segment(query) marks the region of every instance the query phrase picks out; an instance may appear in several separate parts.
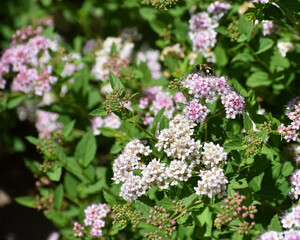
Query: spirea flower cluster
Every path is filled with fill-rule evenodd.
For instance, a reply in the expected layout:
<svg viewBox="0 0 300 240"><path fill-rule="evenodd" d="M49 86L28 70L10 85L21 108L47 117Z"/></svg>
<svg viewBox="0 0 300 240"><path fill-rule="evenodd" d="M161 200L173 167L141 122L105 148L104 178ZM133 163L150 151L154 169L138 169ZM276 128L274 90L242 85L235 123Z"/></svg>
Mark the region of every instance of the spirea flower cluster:
<svg viewBox="0 0 300 240"><path fill-rule="evenodd" d="M103 81L107 81L109 72L110 71L114 72L115 75L119 76L122 69L127 67L132 56L134 45L131 38L129 38L126 33L123 37L109 37L104 41L100 50L96 51L96 62L94 66L92 71L96 78ZM119 55L113 56L111 54L111 49L113 45L114 45Z"/></svg>
<svg viewBox="0 0 300 240"><path fill-rule="evenodd" d="M227 160L227 154L228 153L224 152L224 148L219 145L220 144L215 145L215 144L211 142L209 143L204 143L202 154L202 163L206 165L207 168L210 168L218 166Z"/></svg>
<svg viewBox="0 0 300 240"><path fill-rule="evenodd" d="M177 185L181 181L187 181L192 175L192 171L195 164L199 164L199 150L201 146L200 142L191 138L195 124L186 119L183 115L177 115L174 119L170 121L169 128L161 131L158 135L158 142L156 146L159 150L163 150L171 157L175 160L171 160L169 166L165 163L162 163L160 159L153 158L147 165L144 160L151 152L150 148L144 145L140 140L134 139L129 142L115 161L113 165L113 169L114 177L112 178L116 183L123 182L120 194L125 200L131 202L146 193L152 186L156 186L162 189L166 189L170 185Z"/></svg>
<svg viewBox="0 0 300 240"><path fill-rule="evenodd" d="M210 56L214 53L210 50L215 46L216 42L217 32L213 29L219 26L218 22L227 12L230 7L230 4L222 2L217 1L208 6L207 12L205 11L192 15L189 21L189 36L193 43L193 51L196 52L202 53L207 60L216 59Z"/></svg>
<svg viewBox="0 0 300 240"><path fill-rule="evenodd" d="M176 98L172 96L169 92L164 91L161 86L155 86L153 87L149 87L145 92L144 96L140 98L139 105L140 108L144 110L148 110L142 118L144 125L151 125L154 119L154 116L162 109L160 108L166 107L165 112L164 110L164 115L169 118L172 118L175 107L176 100L181 101L182 99L183 98L176 94ZM178 94L182 95L181 93Z"/></svg>
<svg viewBox="0 0 300 240"><path fill-rule="evenodd" d="M272 231L268 231L263 234L259 237L259 240L296 240L300 239L300 205L297 205L292 208L291 212L287 212L282 218L281 221L282 227L286 229L285 231L281 232Z"/></svg>
<svg viewBox="0 0 300 240"><path fill-rule="evenodd" d="M272 20L263 20L262 23L262 33L264 36L269 35L272 33L275 33L279 31L280 29L280 27L275 24L274 24Z"/></svg>
<svg viewBox="0 0 300 240"><path fill-rule="evenodd" d="M229 118L234 119L237 114L242 114L244 107L244 98L233 90L233 88L229 86L225 77L209 76L205 76L201 74L197 73L191 73L182 83L184 87L188 89L189 93L194 96L195 100L191 102L184 110L187 117L191 120L198 122L203 122L209 111L202 105L201 101L207 103L214 103L219 97L222 103L225 108L226 112L226 117Z"/></svg>
<svg viewBox="0 0 300 240"><path fill-rule="evenodd" d="M103 235L101 229L105 226L105 222L103 219L107 217L107 215L110 211L106 203L103 204L93 204L87 207L84 211L85 215L84 224L86 226L91 226L90 231L90 235L93 237L100 237ZM73 230L75 231L74 236L77 237L82 237L83 233L84 227L77 222L76 223L75 221Z"/></svg>
<svg viewBox="0 0 300 240"><path fill-rule="evenodd" d="M101 127L107 127L115 129L117 129L121 126L121 122L119 118L113 113L109 113L107 116L103 117L96 117L92 118L91 123L94 136L95 135L100 135L101 133L102 132L98 129Z"/></svg>
<svg viewBox="0 0 300 240"><path fill-rule="evenodd" d="M288 125L286 126L283 124L281 124L278 128L279 133L282 135L287 142L294 141L298 140L298 133L300 126L300 100L299 96L288 103L286 115L292 122Z"/></svg>
<svg viewBox="0 0 300 240"><path fill-rule="evenodd" d="M58 46L57 42L46 38L40 35L40 31L39 28L35 30L26 28L26 30L22 29L20 34L17 30L16 36L20 36L23 42L19 43L15 38L9 48L4 51L0 61L0 89L4 89L6 86L5 74L12 72L15 74L11 86L11 91L20 91L26 93L33 93L41 97L45 92L49 92L52 84L56 82L57 78L51 75L52 73L52 67L49 63L50 58L50 51L56 51Z"/></svg>
<svg viewBox="0 0 300 240"><path fill-rule="evenodd" d="M58 122L58 117L60 116L56 113L48 112L41 110L37 110L37 116L36 123L35 125L39 133L39 137L42 138L47 137L45 138L49 138L51 133L57 130L62 129L63 126L62 123Z"/></svg>
<svg viewBox="0 0 300 240"><path fill-rule="evenodd" d="M296 169L291 175L290 180L291 185L291 189L289 193L289 196L293 199L298 199L300 195L300 169Z"/></svg>
<svg viewBox="0 0 300 240"><path fill-rule="evenodd" d="M78 53L71 53L64 56L63 56L61 60L65 62L65 65L62 73L61 74L62 77L68 77L72 75L73 75L74 72L78 71L83 67L83 63L80 63L81 57L82 56Z"/></svg>
<svg viewBox="0 0 300 240"><path fill-rule="evenodd" d="M145 62L147 65L151 73L151 77L154 79L159 79L161 76L162 75L161 70L161 66L159 62L160 51L145 47L142 47L140 51L138 52L136 57L138 63L143 62Z"/></svg>

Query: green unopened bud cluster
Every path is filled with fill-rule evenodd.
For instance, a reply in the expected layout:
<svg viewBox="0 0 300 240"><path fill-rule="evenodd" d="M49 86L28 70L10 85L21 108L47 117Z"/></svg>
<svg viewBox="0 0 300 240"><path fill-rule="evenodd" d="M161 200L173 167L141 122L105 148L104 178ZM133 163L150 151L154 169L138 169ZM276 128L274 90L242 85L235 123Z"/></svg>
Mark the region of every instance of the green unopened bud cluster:
<svg viewBox="0 0 300 240"><path fill-rule="evenodd" d="M259 151L263 143L264 143L264 139L259 136L259 132L254 131L256 130L251 129L251 130L247 132L247 134L243 139L243 147L245 151L245 155L246 157L251 156L255 156Z"/></svg>
<svg viewBox="0 0 300 240"><path fill-rule="evenodd" d="M42 211L46 214L50 212L54 207L53 199L52 196L48 195L46 196L41 196L37 195L35 198L34 203L34 207L38 210Z"/></svg>
<svg viewBox="0 0 300 240"><path fill-rule="evenodd" d="M147 220L146 221L147 223L152 225L157 228L157 230L153 232L145 233L145 237L152 240L157 239L163 239L162 235L166 238L171 238L172 234L176 229L176 220L178 219L187 213L184 207L183 206L183 201L177 202L174 199L173 204L173 208L174 212L171 213L170 211L163 207L154 206L154 209L150 209L150 213Z"/></svg>
<svg viewBox="0 0 300 240"><path fill-rule="evenodd" d="M126 204L124 205L116 205L112 207L112 211L114 215L114 222L112 223L117 223L117 221L120 225L121 226L125 226L129 224L130 222L132 225L133 229L135 229L139 223L143 220L141 213L132 210L132 209L130 204Z"/></svg>
<svg viewBox="0 0 300 240"><path fill-rule="evenodd" d="M226 226L233 229L237 230L239 234L244 234L248 235L251 229L255 226L255 222L254 221L250 222L247 222L251 219L254 219L254 215L257 211L256 207L253 205L248 206L248 207L242 204L242 203L245 198L245 196L235 193L233 197L229 196L225 199L225 205L221 205L220 207L222 212L217 214L217 218L214 220L214 224L216 228L220 230L222 226Z"/></svg>
<svg viewBox="0 0 300 240"><path fill-rule="evenodd" d="M107 95L104 105L105 110L109 113L116 111L116 112L120 112L125 108L124 105L128 103L130 99L130 95L126 93L124 97L121 97L122 92L123 90L115 88L112 92Z"/></svg>

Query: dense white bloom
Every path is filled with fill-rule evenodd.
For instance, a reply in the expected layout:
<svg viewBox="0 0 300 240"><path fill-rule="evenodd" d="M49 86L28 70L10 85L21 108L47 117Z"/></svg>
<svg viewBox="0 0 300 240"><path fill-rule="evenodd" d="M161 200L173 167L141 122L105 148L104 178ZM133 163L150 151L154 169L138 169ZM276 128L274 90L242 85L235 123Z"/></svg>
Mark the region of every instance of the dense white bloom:
<svg viewBox="0 0 300 240"><path fill-rule="evenodd" d="M165 163L161 163L160 160L156 160L155 157L142 171L142 182L143 182L150 185L153 184L159 187L160 188L165 189L168 187L168 183L165 180L167 177L165 173Z"/></svg>
<svg viewBox="0 0 300 240"><path fill-rule="evenodd" d="M159 134L157 138L159 142L155 145L159 151L163 149L169 157L176 159L180 159L184 160L188 158L189 155L196 153L198 153L201 146L200 141L195 141L191 136L193 133L193 129L196 124L193 123L184 116L182 115L177 115L174 119L170 121L168 129L163 129Z"/></svg>
<svg viewBox="0 0 300 240"><path fill-rule="evenodd" d="M187 181L192 175L191 173L193 168L193 164L188 164L184 161L174 160L172 161L171 161L170 165L166 170L166 174L167 176L170 180L170 185L177 185L179 181Z"/></svg>
<svg viewBox="0 0 300 240"><path fill-rule="evenodd" d="M290 179L291 185L291 189L289 193L289 196L293 199L298 199L300 195L300 169L296 169L291 175Z"/></svg>
<svg viewBox="0 0 300 240"><path fill-rule="evenodd" d="M295 47L294 46L291 42L278 42L277 45L278 49L280 53L283 57L286 57L286 53L294 50Z"/></svg>
<svg viewBox="0 0 300 240"><path fill-rule="evenodd" d="M260 236L258 240L283 240L283 234L275 231L268 231L263 234L261 235Z"/></svg>
<svg viewBox="0 0 300 240"><path fill-rule="evenodd" d="M300 229L300 205L295 205L297 206L293 207L291 212L286 213L282 219L281 220L282 226L285 228L290 228L294 227L298 229Z"/></svg>
<svg viewBox="0 0 300 240"><path fill-rule="evenodd" d="M203 146L204 151L202 153L202 161L206 166L207 167L211 168L219 165L223 162L227 160L227 153L223 151L225 149L218 144L216 145L212 142L209 143L204 143L204 148Z"/></svg>
<svg viewBox="0 0 300 240"><path fill-rule="evenodd" d="M198 186L193 188L195 190L197 195L206 195L210 198L212 198L213 194L217 194L217 197L220 198L226 195L226 190L228 181L221 168L214 167L210 170L200 170L200 174L201 180L198 180Z"/></svg>
<svg viewBox="0 0 300 240"><path fill-rule="evenodd" d="M133 174L131 171L126 178L126 179L125 183L121 186L120 192L120 196L124 198L126 201L131 202L135 200L139 197L146 193L147 187L147 185L142 181L142 177L137 175L133 175Z"/></svg>

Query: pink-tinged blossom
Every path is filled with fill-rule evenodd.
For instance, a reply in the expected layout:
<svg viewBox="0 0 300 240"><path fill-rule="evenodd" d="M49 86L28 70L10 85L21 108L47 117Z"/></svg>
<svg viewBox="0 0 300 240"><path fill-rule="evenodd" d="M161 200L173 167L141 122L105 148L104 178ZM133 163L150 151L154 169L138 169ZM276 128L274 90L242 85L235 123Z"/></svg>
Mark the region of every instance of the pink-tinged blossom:
<svg viewBox="0 0 300 240"><path fill-rule="evenodd" d="M79 237L80 239L83 235L83 233L84 227L82 225L77 222L74 222L73 230L75 231L74 236L75 237Z"/></svg>
<svg viewBox="0 0 300 240"><path fill-rule="evenodd" d="M195 100L191 101L183 110L183 112L188 119L197 123L199 123L204 122L206 117L210 111L206 106L201 104L196 98Z"/></svg>
<svg viewBox="0 0 300 240"><path fill-rule="evenodd" d="M57 78L51 75L52 69L50 65L47 65L51 57L50 58L49 50L53 51L57 51L57 42L51 40L37 34L33 34L23 38L24 42L17 44L17 40L11 44L10 48L6 49L1 58L0 67L0 88L4 89L5 87L6 80L4 80L3 74L8 73L11 65L11 69L16 75L11 85L12 87L12 91L19 91L27 93L33 93L41 97L45 92L49 92L52 84L56 82ZM16 36L23 35L17 31ZM30 28L27 28L27 31L31 33ZM29 39L26 37L33 37Z"/></svg>
<svg viewBox="0 0 300 240"><path fill-rule="evenodd" d="M220 20L228 11L231 6L229 3L217 1L215 2L210 4L207 10L208 12L212 14L214 19Z"/></svg>
<svg viewBox="0 0 300 240"><path fill-rule="evenodd" d="M269 35L272 33L275 33L279 31L280 29L280 27L274 24L272 20L263 20L262 23L262 33L264 36Z"/></svg>
<svg viewBox="0 0 300 240"><path fill-rule="evenodd" d="M121 122L118 116L117 116L113 113L111 113L106 116L102 117L96 117L92 118L91 123L94 136L95 135L100 135L101 133L102 132L98 129L101 127L107 127L115 129L117 129L121 126Z"/></svg>
<svg viewBox="0 0 300 240"><path fill-rule="evenodd" d="M140 102L139 107L142 109L146 109L150 110L153 114L148 113L143 116L142 117L143 120L145 125L151 125L153 121L155 115L164 107L166 107L164 114L166 117L171 118L175 109L174 104L173 97L169 92L163 91L162 87L160 86L156 86L154 87L149 87L146 91L144 95L140 100Z"/></svg>
<svg viewBox="0 0 300 240"><path fill-rule="evenodd" d="M202 154L202 161L206 166L210 168L215 166L219 166L221 163L226 162L227 158L227 153L223 151L225 149L218 144L216 145L212 142L208 142L210 143L204 143Z"/></svg>
<svg viewBox="0 0 300 240"><path fill-rule="evenodd" d="M82 56L78 53L70 53L69 55L63 56L61 60L65 62L64 70L62 71L61 76L64 77L68 77L72 75L73 75L74 72L78 71L83 68L83 63L80 63L81 57Z"/></svg>
<svg viewBox="0 0 300 240"><path fill-rule="evenodd" d="M187 88L189 92L189 94L194 95L194 99L204 99L206 103L214 103L220 97L221 101L225 108L226 113L226 117L234 119L237 114L242 114L244 107L244 98L233 90L233 88L229 86L225 77L221 76L222 77L212 76L205 76L201 74L195 73L191 73L183 82L183 86Z"/></svg>
<svg viewBox="0 0 300 240"><path fill-rule="evenodd" d="M188 181L189 177L190 179L192 175L192 169L193 171L194 164L187 164L185 161L181 160L172 160L169 167L167 167L166 172L167 177L170 179L170 185L172 186L176 185L180 182L183 182Z"/></svg>
<svg viewBox="0 0 300 240"><path fill-rule="evenodd" d="M292 121L291 124L290 124L286 126L283 124L281 124L278 128L279 133L282 135L287 142L291 141L296 141L298 138L298 132L300 128L300 98L298 97L296 97L296 98L289 102L287 106L287 109L286 116Z"/></svg>
<svg viewBox="0 0 300 240"><path fill-rule="evenodd" d="M162 75L160 62L159 64L159 57L160 53L159 50L155 50L150 48L145 48L144 46L137 54L137 59L138 63L143 62L145 62L147 65L151 73L152 78L155 79L159 79Z"/></svg>
<svg viewBox="0 0 300 240"><path fill-rule="evenodd" d="M103 203L105 204L93 204L87 207L84 211L85 215L85 219L84 220L85 226L92 226L91 230L90 231L91 236L96 237L100 237L102 236L102 232L101 227L102 229L105 225L105 221L103 219L107 217L107 215L110 211L110 210L107 205L107 204Z"/></svg>
<svg viewBox="0 0 300 240"><path fill-rule="evenodd" d="M266 232L259 237L258 240L283 240L283 234L275 231L268 231Z"/></svg>
<svg viewBox="0 0 300 240"><path fill-rule="evenodd" d="M291 175L290 180L291 185L291 189L289 193L289 196L293 199L298 199L300 195L300 169L296 169Z"/></svg>
<svg viewBox="0 0 300 240"><path fill-rule="evenodd" d="M40 110L37 111L37 116L36 123L35 125L39 133L39 137L43 138L44 137L50 137L50 134L54 131L61 129L62 129L62 123L58 122L57 120L59 116L57 113L53 113Z"/></svg>
<svg viewBox="0 0 300 240"><path fill-rule="evenodd" d="M164 189L168 188L168 183L164 180L166 180L167 176L165 172L166 165L165 163L161 163L160 160L158 160L154 158L142 171L142 182L150 186L153 185L157 186L162 189Z"/></svg>

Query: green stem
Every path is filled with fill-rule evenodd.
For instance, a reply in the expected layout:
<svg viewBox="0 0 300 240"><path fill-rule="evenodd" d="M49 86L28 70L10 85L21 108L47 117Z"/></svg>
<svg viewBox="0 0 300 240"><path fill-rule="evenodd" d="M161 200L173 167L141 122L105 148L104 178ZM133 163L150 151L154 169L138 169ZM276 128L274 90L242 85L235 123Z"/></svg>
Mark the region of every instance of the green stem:
<svg viewBox="0 0 300 240"><path fill-rule="evenodd" d="M154 135L150 133L145 129L137 123L135 122L133 122L134 125L149 136L155 141L157 142L157 140Z"/></svg>

